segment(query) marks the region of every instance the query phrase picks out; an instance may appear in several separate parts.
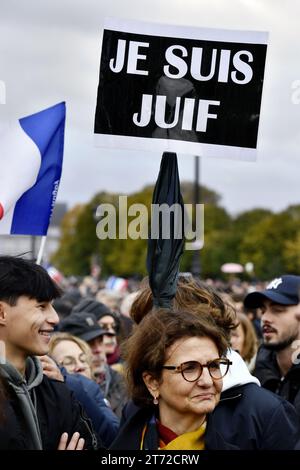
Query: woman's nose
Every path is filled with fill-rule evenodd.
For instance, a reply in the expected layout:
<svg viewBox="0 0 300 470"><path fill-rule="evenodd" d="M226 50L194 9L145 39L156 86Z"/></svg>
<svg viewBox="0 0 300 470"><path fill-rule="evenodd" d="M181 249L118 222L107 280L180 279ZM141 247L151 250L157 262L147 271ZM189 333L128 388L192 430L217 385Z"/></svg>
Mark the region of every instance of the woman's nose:
<svg viewBox="0 0 300 470"><path fill-rule="evenodd" d="M211 376L210 375L209 371L207 367L203 367L201 376L199 378L197 382L198 384L203 386L204 385L211 386L211 385L213 382L213 380Z"/></svg>
<svg viewBox="0 0 300 470"><path fill-rule="evenodd" d="M86 368L86 366L82 364L77 364L75 367L74 371L77 373L83 372Z"/></svg>

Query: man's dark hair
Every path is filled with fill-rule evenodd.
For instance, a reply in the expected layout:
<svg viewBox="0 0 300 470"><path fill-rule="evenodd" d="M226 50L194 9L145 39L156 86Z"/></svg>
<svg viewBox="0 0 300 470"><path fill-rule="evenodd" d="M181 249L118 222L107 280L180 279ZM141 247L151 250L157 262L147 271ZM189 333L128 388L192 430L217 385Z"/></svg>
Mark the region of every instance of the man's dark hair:
<svg viewBox="0 0 300 470"><path fill-rule="evenodd" d="M45 269L31 261L22 258L10 256L0 256L0 300L7 302L9 305L14 306L20 296L26 296L39 302L49 302L61 295L61 291L57 284L53 281Z"/></svg>

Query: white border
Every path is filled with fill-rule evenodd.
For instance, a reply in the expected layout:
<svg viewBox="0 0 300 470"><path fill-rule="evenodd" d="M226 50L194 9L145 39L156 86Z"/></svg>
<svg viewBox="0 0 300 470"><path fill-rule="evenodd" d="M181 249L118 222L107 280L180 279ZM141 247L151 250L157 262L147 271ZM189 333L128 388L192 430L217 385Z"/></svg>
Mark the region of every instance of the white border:
<svg viewBox="0 0 300 470"><path fill-rule="evenodd" d="M268 40L268 32L254 31L227 30L225 29L201 28L182 26L178 26L167 24L153 23L131 20L126 20L107 17L104 21L104 29L109 30L137 34L141 34L153 36L170 37L188 39L194 39L212 41L236 42L252 44L267 44Z"/></svg>
<svg viewBox="0 0 300 470"><path fill-rule="evenodd" d="M167 151L186 154L197 155L207 157L226 158L234 160L251 161L256 161L257 149L248 148L213 144L189 142L180 140L151 138L133 137L115 135L99 134L94 134L94 142L95 146L117 149L136 150L149 151L154 152L156 151L161 153Z"/></svg>

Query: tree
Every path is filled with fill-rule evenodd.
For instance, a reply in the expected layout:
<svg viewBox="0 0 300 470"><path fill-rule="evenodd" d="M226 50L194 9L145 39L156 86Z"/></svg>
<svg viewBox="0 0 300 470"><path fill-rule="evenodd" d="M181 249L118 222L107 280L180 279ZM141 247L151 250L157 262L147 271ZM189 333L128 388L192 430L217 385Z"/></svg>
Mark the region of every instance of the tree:
<svg viewBox="0 0 300 470"><path fill-rule="evenodd" d="M241 246L240 256L243 263L250 261L254 263L256 276L264 280L272 278L281 274L287 271L287 267L285 263L284 253L286 242L295 238L298 230L300 229L299 223L292 219L286 210L278 214L274 214L264 219L256 225L249 228L242 241Z"/></svg>
<svg viewBox="0 0 300 470"><path fill-rule="evenodd" d="M300 231L298 231L294 239L291 240L287 240L284 245L283 253L283 257L287 272L289 272L295 274L299 274L300 272Z"/></svg>
<svg viewBox="0 0 300 470"><path fill-rule="evenodd" d="M250 261L254 263L256 277L263 279L269 279L285 272L297 272L300 268L300 205L294 205L275 215L269 210L257 208L240 214L234 218L229 215L226 210L219 205L220 196L210 189L201 187L201 193L205 204L204 215L204 248L199 252L203 277L220 277L220 266L227 262L235 262L243 264ZM84 275L90 273L91 260L94 254L100 258L103 276L113 274L123 276L146 274L147 239L118 239L119 229L119 195L102 192L94 196L88 204L76 206L66 214L62 224L62 235L59 248L52 260L64 274ZM116 223L116 239L99 239L96 232L99 221L96 216L98 205L108 203L115 207ZM129 195L127 201L128 207L138 203L144 204L149 216L147 229L150 234L150 215L153 186L146 186L143 190ZM191 271L193 251L186 251L182 257L180 269L184 271ZM185 203L193 204L193 183L182 183ZM132 222L137 223L137 215L129 216L125 210L128 222L127 226Z"/></svg>
<svg viewBox="0 0 300 470"><path fill-rule="evenodd" d="M62 222L61 229L62 234L59 247L55 254L52 257L52 262L67 275L75 274L79 274L81 272L80 259L76 255L77 233L77 225L78 219L80 215L85 209L85 205L77 205L65 214Z"/></svg>
<svg viewBox="0 0 300 470"><path fill-rule="evenodd" d="M298 228L296 232L294 237L285 241L283 251L283 257L286 269L286 271L295 274L300 273L300 205L292 205L287 208L284 212L294 223L297 228Z"/></svg>
<svg viewBox="0 0 300 470"><path fill-rule="evenodd" d="M66 274L84 275L90 272L91 257L97 253L100 258L103 275L115 274L125 276L136 274L146 275L146 264L147 240L141 239L134 240L110 239L98 240L96 232L98 221L96 217L97 207L101 204L110 203L115 208L116 218L116 234L119 234L119 195L102 192L94 196L88 204L80 206L80 209L72 210L67 213L62 225L62 236L59 248L52 261ZM229 219L228 215L224 209L216 209L215 205L220 197L213 191L205 187L201 188L204 201L209 201L207 209L207 220L210 227L221 227L228 224ZM152 197L154 186L149 185L142 190L128 196L128 207L135 203L144 204L150 216ZM193 203L192 183L182 183L186 203ZM128 216L128 224L136 218ZM150 217L148 229L150 233Z"/></svg>

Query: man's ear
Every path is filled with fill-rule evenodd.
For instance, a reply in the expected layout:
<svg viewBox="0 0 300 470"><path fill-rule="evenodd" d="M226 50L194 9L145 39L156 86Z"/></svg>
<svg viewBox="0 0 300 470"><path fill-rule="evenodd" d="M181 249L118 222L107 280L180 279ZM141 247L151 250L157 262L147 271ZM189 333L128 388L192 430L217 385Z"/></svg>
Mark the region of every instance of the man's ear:
<svg viewBox="0 0 300 470"><path fill-rule="evenodd" d="M0 301L0 326L6 326L7 322L7 308L8 304L6 302Z"/></svg>
<svg viewBox="0 0 300 470"><path fill-rule="evenodd" d="M153 377L150 373L146 371L147 372L143 372L142 377L145 384L150 394L154 397L158 395L159 393L159 384L158 380Z"/></svg>

